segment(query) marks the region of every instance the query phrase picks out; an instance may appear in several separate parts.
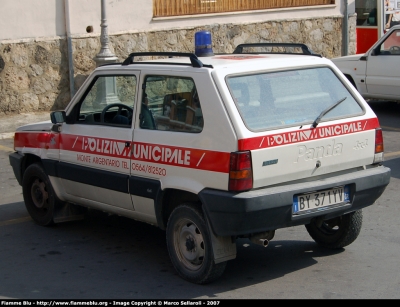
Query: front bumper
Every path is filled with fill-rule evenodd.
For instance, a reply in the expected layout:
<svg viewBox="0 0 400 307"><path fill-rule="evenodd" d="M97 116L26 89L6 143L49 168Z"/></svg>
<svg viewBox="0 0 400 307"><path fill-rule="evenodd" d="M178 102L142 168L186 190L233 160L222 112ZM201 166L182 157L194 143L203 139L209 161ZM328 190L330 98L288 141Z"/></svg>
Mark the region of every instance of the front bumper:
<svg viewBox="0 0 400 307"><path fill-rule="evenodd" d="M235 193L209 189L205 189L199 193L204 209L212 229L217 236L236 236L252 234L292 226L308 224L312 218L322 216L325 220L358 210L371 205L381 196L390 181L391 170L383 165L371 168L314 181L303 182L259 189L240 193ZM293 195L327 189L348 184L351 188L351 203L342 206L329 208L300 215L292 215Z"/></svg>
<svg viewBox="0 0 400 307"><path fill-rule="evenodd" d="M19 184L22 185L22 165L24 156L16 152L12 153L9 156L10 165L12 166L15 177Z"/></svg>

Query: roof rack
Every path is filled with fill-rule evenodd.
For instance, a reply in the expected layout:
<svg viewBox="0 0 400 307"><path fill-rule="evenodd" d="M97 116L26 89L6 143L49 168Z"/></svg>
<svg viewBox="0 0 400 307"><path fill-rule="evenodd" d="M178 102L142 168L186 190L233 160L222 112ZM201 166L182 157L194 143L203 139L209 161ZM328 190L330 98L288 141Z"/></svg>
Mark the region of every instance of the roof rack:
<svg viewBox="0 0 400 307"><path fill-rule="evenodd" d="M168 56L169 58L176 57L190 57L191 65L194 67L200 68L204 66L204 67L208 67L212 68L212 66L210 65L203 64L198 58L195 54L191 53L177 52L135 52L137 53L132 53L126 58L122 64L124 66L131 64L134 64L139 62L134 62L134 57L141 56ZM180 63L178 64L185 65L190 65L190 64L184 64ZM157 64L161 64L158 61ZM172 64L170 63L164 63L167 64Z"/></svg>
<svg viewBox="0 0 400 307"><path fill-rule="evenodd" d="M317 54L312 51L307 45L299 43L249 43L245 44L241 44L237 46L233 52L235 54L248 54L252 53L259 54L298 54L300 53L292 52L271 52L267 51L257 52L244 52L243 50L244 48L253 47L271 47L292 48L300 48L302 52L302 54L315 56L322 57L320 54Z"/></svg>

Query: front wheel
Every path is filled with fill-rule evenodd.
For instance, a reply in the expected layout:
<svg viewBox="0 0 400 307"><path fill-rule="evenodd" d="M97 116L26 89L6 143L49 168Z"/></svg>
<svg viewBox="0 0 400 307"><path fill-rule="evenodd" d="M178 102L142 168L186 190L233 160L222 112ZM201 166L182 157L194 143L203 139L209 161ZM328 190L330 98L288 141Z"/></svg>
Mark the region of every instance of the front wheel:
<svg viewBox="0 0 400 307"><path fill-rule="evenodd" d="M173 265L182 278L190 282L198 284L204 284L212 282L222 275L226 266L226 261L221 263L215 264L214 259L210 235L207 224L200 209L191 204L183 204L173 210L169 218L166 231L166 236L168 251Z"/></svg>
<svg viewBox="0 0 400 307"><path fill-rule="evenodd" d="M322 221L317 219L313 219L310 224L305 225L306 228L309 234L315 242L321 246L333 249L342 248L354 242L360 233L362 224L362 211L360 210L331 219Z"/></svg>
<svg viewBox="0 0 400 307"><path fill-rule="evenodd" d="M24 202L28 212L34 221L41 226L48 226L54 223L53 219L54 215L55 206L58 201L58 199L55 194L48 177L40 163L36 163L29 166L24 173L22 185Z"/></svg>
<svg viewBox="0 0 400 307"><path fill-rule="evenodd" d="M353 79L350 75L345 75L346 77L357 90L357 87L354 80Z"/></svg>

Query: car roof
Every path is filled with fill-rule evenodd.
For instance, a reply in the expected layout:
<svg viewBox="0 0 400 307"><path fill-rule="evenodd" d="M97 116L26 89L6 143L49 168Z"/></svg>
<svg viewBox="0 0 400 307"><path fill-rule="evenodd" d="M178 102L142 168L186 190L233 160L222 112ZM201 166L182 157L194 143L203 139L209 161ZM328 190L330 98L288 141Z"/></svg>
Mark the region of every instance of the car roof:
<svg viewBox="0 0 400 307"><path fill-rule="evenodd" d="M206 57L198 57L193 54L200 63L200 67L193 65L189 56L185 57L180 57L157 59L143 59L144 57L149 58L148 56L141 57L139 61L134 61L128 64L121 63L109 64L100 67L100 69L115 69L115 65L128 68L145 69L143 68L154 69L160 68L160 66L166 66L170 69L176 68L180 66L194 67L199 68L207 68L215 70L227 69L241 71L256 71L262 69L272 69L283 68L281 69L296 67L322 65L330 65L330 60L322 57L299 54L263 54L218 54Z"/></svg>
<svg viewBox="0 0 400 307"><path fill-rule="evenodd" d="M238 45L232 53L222 54L213 54L213 52L203 53L199 52L204 56L199 56L193 53L186 52L136 52L132 53L121 63L105 64L108 65L119 65L129 67L132 65L136 68L146 68L150 69L153 64L157 69L162 65L171 66L169 69L173 69L172 66L183 66L198 68L204 67L217 70L226 68L237 69L238 71L267 69L286 68L330 63L320 55L313 52L307 45L300 43L247 43Z"/></svg>

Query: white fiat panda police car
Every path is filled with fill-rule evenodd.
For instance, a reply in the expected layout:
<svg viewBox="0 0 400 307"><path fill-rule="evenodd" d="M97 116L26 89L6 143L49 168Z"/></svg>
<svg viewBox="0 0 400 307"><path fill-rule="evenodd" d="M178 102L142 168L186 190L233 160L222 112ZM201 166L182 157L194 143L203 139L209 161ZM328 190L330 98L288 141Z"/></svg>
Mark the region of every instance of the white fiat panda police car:
<svg viewBox="0 0 400 307"><path fill-rule="evenodd" d="M359 235L362 224L362 209L372 205L383 193L390 180L390 169L381 164L384 158L383 137L378 118L354 87L331 61L314 53L302 44L265 44L239 45L233 54L223 54L200 57L193 53L161 52L132 53L125 61L96 68L63 111L51 112L51 121L31 124L17 128L15 135L15 152L10 155L10 163L21 186L27 210L35 222L44 226L59 222L82 218L87 207L145 222L165 230L168 250L173 265L183 279L198 284L208 283L222 276L228 260L236 258L236 238L247 238L256 244L267 246L276 230L301 224L316 243L327 248L342 248L352 243Z"/></svg>

